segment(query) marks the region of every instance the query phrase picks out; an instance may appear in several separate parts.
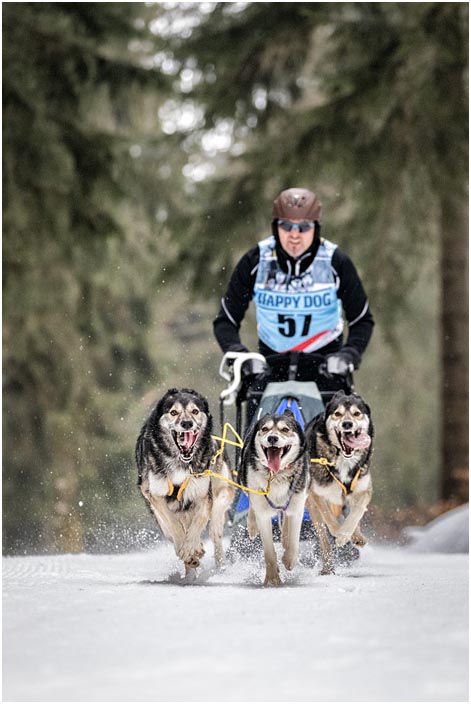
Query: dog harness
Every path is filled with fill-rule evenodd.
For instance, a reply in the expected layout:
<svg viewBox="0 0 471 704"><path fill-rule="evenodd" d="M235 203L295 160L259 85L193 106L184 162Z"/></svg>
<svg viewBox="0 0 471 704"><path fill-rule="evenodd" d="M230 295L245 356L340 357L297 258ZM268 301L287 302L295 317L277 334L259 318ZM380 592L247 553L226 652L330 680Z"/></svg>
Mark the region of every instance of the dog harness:
<svg viewBox="0 0 471 704"><path fill-rule="evenodd" d="M341 335L343 328L342 306L337 294L337 285L332 268L332 256L337 246L322 237L316 255L306 271L300 272L302 257L296 262L294 271L284 272L279 264L276 253L276 242L273 235L259 243L260 258L254 288L254 301L256 306L258 333L260 340L271 349L279 353L291 351L312 352L321 348Z"/></svg>
<svg viewBox="0 0 471 704"><path fill-rule="evenodd" d="M311 458L311 463L317 463L322 465L326 467L329 474L334 480L341 488L345 496L353 492L357 484L360 477L361 471L361 466L357 471L350 484L348 487L336 477L334 473L328 468L337 466L325 458L321 457L322 458Z"/></svg>
<svg viewBox="0 0 471 704"><path fill-rule="evenodd" d="M187 486L190 480L190 477L187 477L180 486L177 492L175 497L177 501L181 501L182 499L183 492ZM168 491L167 496L172 497L175 492L175 488L172 482L169 477L167 477L168 487Z"/></svg>

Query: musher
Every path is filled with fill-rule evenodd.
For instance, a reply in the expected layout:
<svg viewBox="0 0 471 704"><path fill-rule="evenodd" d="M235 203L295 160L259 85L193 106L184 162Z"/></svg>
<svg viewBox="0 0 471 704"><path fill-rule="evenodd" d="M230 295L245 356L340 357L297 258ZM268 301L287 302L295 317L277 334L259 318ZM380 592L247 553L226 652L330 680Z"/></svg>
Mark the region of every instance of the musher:
<svg viewBox="0 0 471 704"><path fill-rule="evenodd" d="M374 322L362 283L350 258L333 243L320 235L322 206L317 196L311 191L304 188L290 188L281 192L275 200L273 208L272 234L261 241L242 256L233 273L214 324L214 333L222 351L248 352L247 348L241 341L239 333L240 326L251 300L255 302L260 353L267 357L277 354L302 357L302 371L295 378L318 381L318 363L313 361L320 354L326 357L325 367L328 374L345 376L351 371L358 368L372 333ZM344 316L348 326L348 334L344 342ZM286 364L276 380L281 380L287 368ZM309 353L316 353L311 364Z"/></svg>

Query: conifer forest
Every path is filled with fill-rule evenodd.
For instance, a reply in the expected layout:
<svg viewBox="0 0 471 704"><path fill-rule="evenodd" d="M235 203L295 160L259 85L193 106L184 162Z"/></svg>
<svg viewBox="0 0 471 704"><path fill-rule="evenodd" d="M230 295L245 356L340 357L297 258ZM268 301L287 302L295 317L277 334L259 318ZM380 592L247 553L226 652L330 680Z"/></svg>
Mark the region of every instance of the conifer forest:
<svg viewBox="0 0 471 704"><path fill-rule="evenodd" d="M372 511L396 521L433 515L468 500L468 4L464 2L149 2L6 2L2 4L3 70L3 543L5 554L127 550L155 541L156 529L138 491L133 446L152 405L168 388L190 386L207 395L218 430L219 393L227 384L217 373L222 356L211 326L233 268L244 252L270 234L273 198L286 187L301 186L314 190L323 202L322 232L351 256L362 278L377 325L355 380L357 389L368 401L375 417L374 492ZM252 310L241 328L245 345L256 352L255 318Z"/></svg>

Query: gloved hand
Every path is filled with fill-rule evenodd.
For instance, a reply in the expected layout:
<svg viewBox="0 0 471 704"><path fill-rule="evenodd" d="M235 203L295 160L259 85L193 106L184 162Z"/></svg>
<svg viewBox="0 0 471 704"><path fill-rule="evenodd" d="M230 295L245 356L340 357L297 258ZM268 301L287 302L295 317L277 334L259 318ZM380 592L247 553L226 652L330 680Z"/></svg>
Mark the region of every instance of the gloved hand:
<svg viewBox="0 0 471 704"><path fill-rule="evenodd" d="M263 373L266 367L266 366L260 359L248 359L241 365L241 374L243 378L249 377ZM235 352L242 354L250 352L242 343L238 344L233 344L227 351ZM228 361L229 368L233 366L236 358Z"/></svg>
<svg viewBox="0 0 471 704"><path fill-rule="evenodd" d="M351 373L356 368L358 368L359 361L359 353L352 348L345 348L340 351L327 356L326 361L326 370L327 374L333 374L342 376L346 376L349 372Z"/></svg>
<svg viewBox="0 0 471 704"><path fill-rule="evenodd" d="M250 359L243 363L241 370L244 377L249 376L258 375L264 372L266 368L266 366L261 360L257 359Z"/></svg>
<svg viewBox="0 0 471 704"><path fill-rule="evenodd" d="M241 343L235 343L226 349L225 352L229 352L246 353L250 351ZM228 359L227 364L230 369L234 364L235 358L229 360Z"/></svg>

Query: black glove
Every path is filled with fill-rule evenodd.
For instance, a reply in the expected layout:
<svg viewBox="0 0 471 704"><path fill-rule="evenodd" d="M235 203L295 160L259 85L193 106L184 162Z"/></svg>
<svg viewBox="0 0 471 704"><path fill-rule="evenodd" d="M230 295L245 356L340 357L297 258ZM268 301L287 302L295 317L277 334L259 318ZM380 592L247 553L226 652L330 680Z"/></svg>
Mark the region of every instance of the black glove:
<svg viewBox="0 0 471 704"><path fill-rule="evenodd" d="M353 372L354 369L358 369L361 357L359 353L354 348L346 347L337 352L327 356L326 359L326 371L328 375L336 374L334 375L346 376L349 372Z"/></svg>
<svg viewBox="0 0 471 704"><path fill-rule="evenodd" d="M243 379L261 374L265 369L264 363L257 359L248 359L241 365L241 374ZM230 346L227 351L242 353L246 353L250 351L243 345L237 343ZM227 362L229 369L233 366L235 359L232 359Z"/></svg>
<svg viewBox="0 0 471 704"><path fill-rule="evenodd" d="M263 373L266 369L266 365L258 359L250 359L243 363L241 370L243 377L256 376Z"/></svg>

